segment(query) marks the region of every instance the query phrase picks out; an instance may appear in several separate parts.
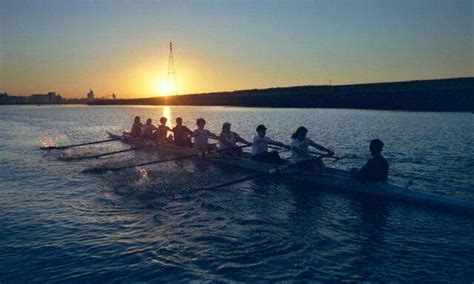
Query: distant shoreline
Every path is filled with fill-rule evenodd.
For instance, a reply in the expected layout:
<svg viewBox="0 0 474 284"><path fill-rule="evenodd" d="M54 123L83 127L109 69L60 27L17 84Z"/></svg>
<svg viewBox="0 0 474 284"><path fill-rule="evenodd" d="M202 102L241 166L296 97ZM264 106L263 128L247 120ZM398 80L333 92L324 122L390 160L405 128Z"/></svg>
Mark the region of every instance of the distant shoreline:
<svg viewBox="0 0 474 284"><path fill-rule="evenodd" d="M330 86L304 86L243 90L227 92L218 92L162 97L135 99L97 100L88 105L168 105L191 106L218 106L241 107L294 108L331 108L354 109L387 110L414 111L429 111L474 112L474 77L460 78L381 83L361 84ZM86 99L71 99L54 104L86 104ZM35 105L37 103L18 103ZM0 100L0 104L9 104L4 103Z"/></svg>

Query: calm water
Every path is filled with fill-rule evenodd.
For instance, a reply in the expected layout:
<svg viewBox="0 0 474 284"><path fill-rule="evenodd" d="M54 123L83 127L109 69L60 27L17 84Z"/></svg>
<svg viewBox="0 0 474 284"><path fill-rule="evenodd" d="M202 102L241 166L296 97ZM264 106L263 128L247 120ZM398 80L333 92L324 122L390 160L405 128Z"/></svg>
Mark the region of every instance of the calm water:
<svg viewBox="0 0 474 284"><path fill-rule="evenodd" d="M197 117L206 117L209 129L217 133L223 121L233 122L233 129L250 139L258 123L266 123L269 137L286 141L297 125L307 126L313 139L340 154L357 154L358 158L338 162L334 166L345 168L361 165L368 157L367 142L376 136L386 143L385 155L391 163L391 182L402 185L412 180L417 190L474 201L474 115L467 113L421 113L354 110L258 109L211 107L162 107L0 106L0 282L55 281L247 281L270 281L359 280L397 282L431 281L469 283L474 280L474 221L468 217L416 206L333 193L303 184L295 184L278 178L254 180L213 191L196 190L245 176L249 172L193 161L173 162L111 174L94 175L79 173L82 169L92 166L130 163L137 160L157 159L152 153L125 153L93 161L67 162L56 160L60 154L102 153L127 147L116 142L91 146L68 151L47 153L38 149L42 141L54 141L60 145L104 139L106 130L121 131L128 127L134 115L156 118L164 114L173 120L179 115L191 126Z"/></svg>

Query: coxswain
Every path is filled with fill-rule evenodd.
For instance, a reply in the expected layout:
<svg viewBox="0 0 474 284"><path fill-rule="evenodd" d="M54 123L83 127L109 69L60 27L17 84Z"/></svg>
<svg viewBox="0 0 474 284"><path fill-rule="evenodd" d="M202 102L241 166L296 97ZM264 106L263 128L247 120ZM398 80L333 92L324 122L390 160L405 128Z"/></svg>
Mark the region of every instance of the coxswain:
<svg viewBox="0 0 474 284"><path fill-rule="evenodd" d="M382 141L378 139L370 140L369 149L372 156L360 170L352 169L351 173L354 178L358 180L362 183L373 182L386 182L388 178L389 165L387 161L381 154L384 145Z"/></svg>

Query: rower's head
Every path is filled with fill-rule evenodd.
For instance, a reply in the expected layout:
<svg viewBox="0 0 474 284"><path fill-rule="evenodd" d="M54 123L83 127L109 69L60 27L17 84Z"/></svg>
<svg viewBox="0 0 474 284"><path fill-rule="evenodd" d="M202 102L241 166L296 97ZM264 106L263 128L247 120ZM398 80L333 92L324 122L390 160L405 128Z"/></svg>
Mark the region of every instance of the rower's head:
<svg viewBox="0 0 474 284"><path fill-rule="evenodd" d="M146 122L146 124L151 124L152 123L152 119L150 118L148 118Z"/></svg>
<svg viewBox="0 0 474 284"><path fill-rule="evenodd" d="M182 119L183 118L180 117L176 118L176 124L179 126L183 125L182 124Z"/></svg>
<svg viewBox="0 0 474 284"><path fill-rule="evenodd" d="M135 124L136 123L139 123L141 120L140 116L136 116L134 119Z"/></svg>
<svg viewBox="0 0 474 284"><path fill-rule="evenodd" d="M222 132L230 132L231 128L231 124L228 122L224 122L222 126Z"/></svg>
<svg viewBox="0 0 474 284"><path fill-rule="evenodd" d="M266 129L268 128L264 127L266 126L262 124L260 125L256 128L256 132L258 133L258 136L263 137L265 137L266 133Z"/></svg>
<svg viewBox="0 0 474 284"><path fill-rule="evenodd" d="M206 123L206 121L202 118L198 118L196 121L196 125L197 125L199 129L203 129Z"/></svg>
<svg viewBox="0 0 474 284"><path fill-rule="evenodd" d="M165 117L161 117L160 120L160 124L165 125L167 121L167 118Z"/></svg>
<svg viewBox="0 0 474 284"><path fill-rule="evenodd" d="M293 139L297 139L301 141L305 139L308 131L308 129L302 126L300 126L296 131L296 132L292 134L291 138Z"/></svg>
<svg viewBox="0 0 474 284"><path fill-rule="evenodd" d="M382 152L384 144L380 139L374 139L370 141L369 150L370 150L372 155L380 155L381 151Z"/></svg>

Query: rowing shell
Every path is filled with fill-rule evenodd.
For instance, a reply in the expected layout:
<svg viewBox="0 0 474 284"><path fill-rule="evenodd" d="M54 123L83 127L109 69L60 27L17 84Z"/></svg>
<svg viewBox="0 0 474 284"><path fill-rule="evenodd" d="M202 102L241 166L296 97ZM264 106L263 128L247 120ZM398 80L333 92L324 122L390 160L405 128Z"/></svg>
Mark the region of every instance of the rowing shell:
<svg viewBox="0 0 474 284"><path fill-rule="evenodd" d="M281 174L291 179L308 183L321 187L342 192L354 193L386 198L392 200L429 206L465 214L474 215L474 203L449 197L425 193L407 188L402 187L385 182L369 183L363 184L352 178L349 171L327 167L327 172L323 174L319 174L311 171L303 171L297 168L290 168L282 172ZM215 156L209 156L205 158L212 162L242 168L248 170L264 173L274 170L277 166L273 164L265 163L251 160L246 153L243 157ZM156 147L161 151L167 152L171 155L186 155L196 153L194 149L166 144ZM108 133L113 138L120 138L121 136ZM121 139L125 143L132 143L126 139Z"/></svg>
<svg viewBox="0 0 474 284"><path fill-rule="evenodd" d="M124 143L143 149L152 149L162 154L173 155L187 155L198 154L193 148L188 148L174 145L169 143L157 144L154 141L146 139L132 137L127 135L119 135L108 132L107 133L111 138L120 140Z"/></svg>

